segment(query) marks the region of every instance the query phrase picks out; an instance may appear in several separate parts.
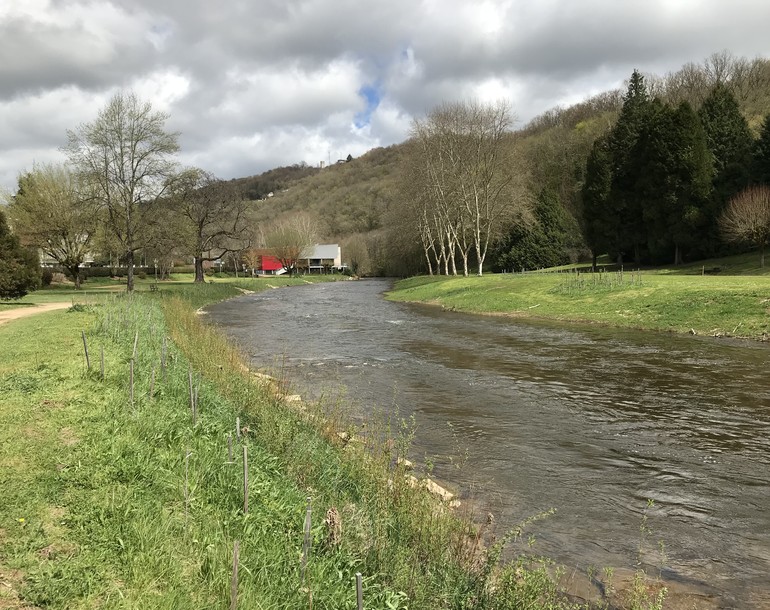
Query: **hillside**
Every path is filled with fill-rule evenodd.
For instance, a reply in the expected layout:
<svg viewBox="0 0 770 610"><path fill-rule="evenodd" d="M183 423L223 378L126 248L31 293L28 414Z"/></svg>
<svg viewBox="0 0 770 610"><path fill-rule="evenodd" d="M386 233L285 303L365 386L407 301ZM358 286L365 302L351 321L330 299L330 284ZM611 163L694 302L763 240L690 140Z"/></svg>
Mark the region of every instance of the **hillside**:
<svg viewBox="0 0 770 610"><path fill-rule="evenodd" d="M318 227L322 238L329 240L341 240L353 234L373 232L381 228L384 214L396 194L399 145L374 149L359 158L312 171L297 179L298 174L293 174L291 179L281 183L282 187L273 189L274 195L257 203L255 207L255 218L259 223L272 221L282 215L300 210L311 213L318 221ZM270 183L269 179L258 177L254 182Z"/></svg>
<svg viewBox="0 0 770 610"><path fill-rule="evenodd" d="M365 258L380 261L372 265L376 273L411 273L423 264L417 236L402 225L404 214L397 211L399 199L399 160L405 155L405 144L374 149L359 158L322 169L302 165L272 170L261 175L238 180L254 202L253 222L259 226L302 209L316 218L321 239L343 243L356 241L368 250ZM590 252L585 235L585 224L581 192L585 181L587 160L597 139L608 134L617 122L623 104L624 92L619 89L600 93L572 106L549 109L514 132L513 144L519 152L514 172L526 175L533 200L545 197L559 210L558 235L550 234L544 238L546 243L557 243L558 251L547 264L588 259ZM754 137L758 136L764 118L770 111L770 60L738 58L723 52L714 54L699 64L689 63L677 71L665 75L643 74L650 95L673 107L686 100L696 112L718 83L729 89ZM492 269L504 269L513 266L543 266L535 260L525 263L520 252L511 253L522 239L520 228L517 234L502 235L490 261ZM398 269L388 267L396 258L401 262Z"/></svg>

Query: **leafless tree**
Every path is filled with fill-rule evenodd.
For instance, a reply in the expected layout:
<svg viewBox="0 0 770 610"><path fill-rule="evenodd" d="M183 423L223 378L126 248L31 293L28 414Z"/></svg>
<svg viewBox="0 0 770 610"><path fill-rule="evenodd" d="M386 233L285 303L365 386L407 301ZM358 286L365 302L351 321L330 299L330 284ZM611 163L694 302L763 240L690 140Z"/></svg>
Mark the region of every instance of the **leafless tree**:
<svg viewBox="0 0 770 610"><path fill-rule="evenodd" d="M68 144L65 151L105 211L105 222L120 248L128 267L127 291L134 289L134 254L147 245L146 214L165 193L174 170L173 155L178 151L177 134L166 132L165 125L168 115L153 110L150 103L140 101L135 93L120 93L115 95L99 113L95 121L81 125L75 131L68 131Z"/></svg>
<svg viewBox="0 0 770 610"><path fill-rule="evenodd" d="M720 219L720 224L723 235L729 242L748 242L760 249L760 265L764 268L764 250L770 238L770 186L760 185L751 187L739 193L732 198Z"/></svg>
<svg viewBox="0 0 770 610"><path fill-rule="evenodd" d="M508 104L483 105L477 102L444 104L433 110L427 118L413 122L412 134L417 154L410 162L421 169L412 173L411 179L416 180L422 195L416 199L426 210L422 216L421 234L430 229L439 253L439 268L443 258L445 274L454 263L456 254L462 258L464 275L468 275L469 253L473 249L480 276L489 245L504 222L527 204L520 171L512 154L510 130L513 119ZM424 239L425 247L432 242Z"/></svg>
<svg viewBox="0 0 770 610"><path fill-rule="evenodd" d="M190 168L181 173L173 180L171 204L178 218L180 233L183 249L194 257L195 283L204 283L204 262L217 260L231 252L243 250L248 244L248 238L245 214L248 203L233 183L220 180L209 173L197 168Z"/></svg>
<svg viewBox="0 0 770 610"><path fill-rule="evenodd" d="M263 232L265 245L292 276L296 270L299 260L309 257L317 240L316 224L309 214L299 213L277 221Z"/></svg>

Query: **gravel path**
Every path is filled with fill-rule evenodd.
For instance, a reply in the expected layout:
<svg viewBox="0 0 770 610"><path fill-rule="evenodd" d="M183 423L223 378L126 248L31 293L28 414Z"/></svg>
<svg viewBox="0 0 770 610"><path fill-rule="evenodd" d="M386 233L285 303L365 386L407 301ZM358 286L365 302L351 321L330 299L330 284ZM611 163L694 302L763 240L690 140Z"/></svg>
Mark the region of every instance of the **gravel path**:
<svg viewBox="0 0 770 610"><path fill-rule="evenodd" d="M58 303L50 303L38 305L31 307L22 307L16 308L6 311L0 311L0 325L13 320L45 312L69 308L72 304L69 302L62 302Z"/></svg>

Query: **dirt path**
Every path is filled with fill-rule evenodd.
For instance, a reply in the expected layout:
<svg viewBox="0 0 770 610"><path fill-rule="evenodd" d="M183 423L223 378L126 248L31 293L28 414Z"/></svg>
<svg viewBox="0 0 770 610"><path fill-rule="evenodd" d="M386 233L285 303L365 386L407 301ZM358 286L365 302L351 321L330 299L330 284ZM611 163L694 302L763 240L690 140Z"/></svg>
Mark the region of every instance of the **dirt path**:
<svg viewBox="0 0 770 610"><path fill-rule="evenodd" d="M72 304L68 302L61 302L59 303L50 303L38 305L30 307L22 307L16 308L6 311L0 311L0 325L10 321L32 315L56 310L69 308Z"/></svg>

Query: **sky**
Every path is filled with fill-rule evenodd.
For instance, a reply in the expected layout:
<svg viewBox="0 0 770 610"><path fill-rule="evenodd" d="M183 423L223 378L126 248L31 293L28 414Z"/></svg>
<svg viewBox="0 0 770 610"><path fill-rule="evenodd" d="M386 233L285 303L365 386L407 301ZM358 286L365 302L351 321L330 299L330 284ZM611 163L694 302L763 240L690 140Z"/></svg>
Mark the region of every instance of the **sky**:
<svg viewBox="0 0 770 610"><path fill-rule="evenodd" d="M770 57L770 2L759 0L385 0L17 0L0 0L0 188L15 191L17 175L39 163L63 161L67 130L93 121L113 94L132 91L168 116L166 129L179 133L180 164L200 167L225 179L257 174L270 168L304 162L314 166L407 139L411 122L445 101L509 102L519 126L553 106L573 104L602 91L621 87L634 69L661 75L725 50L740 58Z"/></svg>

